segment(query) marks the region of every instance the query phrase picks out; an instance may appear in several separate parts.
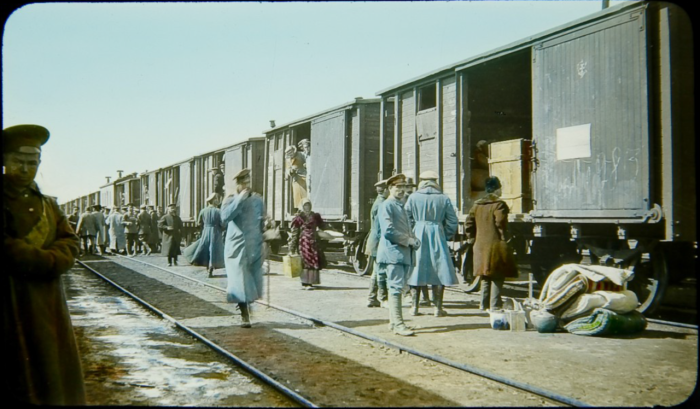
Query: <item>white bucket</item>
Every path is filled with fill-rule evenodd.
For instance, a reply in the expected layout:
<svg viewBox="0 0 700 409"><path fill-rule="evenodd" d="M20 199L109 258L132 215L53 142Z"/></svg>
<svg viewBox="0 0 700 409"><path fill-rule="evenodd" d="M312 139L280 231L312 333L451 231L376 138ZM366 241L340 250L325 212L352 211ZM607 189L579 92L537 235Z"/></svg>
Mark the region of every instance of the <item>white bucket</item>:
<svg viewBox="0 0 700 409"><path fill-rule="evenodd" d="M509 325L507 317L504 311L489 311L490 324L493 329L500 330L505 330L509 329Z"/></svg>

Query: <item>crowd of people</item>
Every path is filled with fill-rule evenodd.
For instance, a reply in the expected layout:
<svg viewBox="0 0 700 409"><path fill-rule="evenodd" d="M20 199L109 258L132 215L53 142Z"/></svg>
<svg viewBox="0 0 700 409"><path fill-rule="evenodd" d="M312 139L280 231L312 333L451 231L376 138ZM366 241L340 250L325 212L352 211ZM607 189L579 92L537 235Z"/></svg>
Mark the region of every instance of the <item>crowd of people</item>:
<svg viewBox="0 0 700 409"><path fill-rule="evenodd" d="M34 181L41 159L41 146L49 139L49 130L37 125L17 125L3 130L4 202L4 257L8 268L3 277L3 338L5 342L5 361L14 375L5 384L5 396L15 403L70 405L85 403L82 370L60 276L71 268L77 257L90 254L150 255L156 251L167 257L169 267L177 264L184 226L173 203L166 214L161 207L142 205L137 213L134 205L110 208L95 205L66 217L53 198L43 195ZM420 315L420 306L433 304L436 318L447 315L443 307L444 288L458 283L447 242L457 231L458 222L454 207L437 183L438 175L432 171L421 172L418 187L402 173L376 183L377 197L371 209L371 227L364 252L374 260L367 307L388 307L390 331L403 336L415 335L413 329L404 322L402 310L403 297L411 297L411 315ZM243 169L234 176L235 192L224 197L223 169L216 168L213 175L215 189L197 218L202 235L183 251L190 264L205 267L211 277L214 269L225 268L228 280L226 301L236 303L241 312L242 327L251 328L249 304L262 297L267 241L272 236L262 197L251 190L250 169ZM485 183L486 195L475 203L468 216L465 233L474 250L474 273L482 278L481 310L502 308L500 293L505 278L516 274L515 264L506 244L508 206L500 199L501 183L491 176ZM327 227L321 215L315 212L306 187L306 166L310 160L310 144L305 140L300 143L301 153L290 149L290 183L295 186L294 215L290 225L289 253L300 255L303 267L300 279L302 289L311 290L321 282L320 271L327 265L318 232Z"/></svg>
<svg viewBox="0 0 700 409"><path fill-rule="evenodd" d="M88 254L106 255L117 254L132 256L139 254L149 255L160 251L163 234L162 229L159 225L164 215L161 207L142 205L138 214L134 205L130 204L125 206L110 208L99 205L89 206L79 217L77 208L68 219L71 226L75 224L74 230L81 240L81 247L79 251L79 257Z"/></svg>

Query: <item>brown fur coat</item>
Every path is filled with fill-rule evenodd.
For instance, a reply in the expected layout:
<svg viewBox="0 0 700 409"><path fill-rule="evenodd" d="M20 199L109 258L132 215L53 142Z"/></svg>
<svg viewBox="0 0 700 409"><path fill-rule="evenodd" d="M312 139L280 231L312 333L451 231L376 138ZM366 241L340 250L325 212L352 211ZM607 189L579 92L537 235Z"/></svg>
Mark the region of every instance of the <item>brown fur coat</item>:
<svg viewBox="0 0 700 409"><path fill-rule="evenodd" d="M517 277L518 273L512 252L506 241L507 235L507 218L509 211L507 204L496 195L490 194L476 201L469 213L466 224L467 239L475 239L473 250L474 254L474 275L494 278Z"/></svg>

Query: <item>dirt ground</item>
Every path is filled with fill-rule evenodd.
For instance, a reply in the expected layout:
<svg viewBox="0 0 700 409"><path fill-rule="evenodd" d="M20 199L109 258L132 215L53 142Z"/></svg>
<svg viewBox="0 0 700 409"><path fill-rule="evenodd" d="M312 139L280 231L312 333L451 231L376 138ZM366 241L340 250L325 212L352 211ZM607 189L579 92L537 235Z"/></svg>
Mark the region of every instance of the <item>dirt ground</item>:
<svg viewBox="0 0 700 409"><path fill-rule="evenodd" d="M265 278L268 291L262 301L316 316L395 343L436 355L495 375L512 379L595 406L671 406L684 402L694 390L697 378L697 331L650 324L645 332L629 336L610 338L586 337L565 333L541 334L534 331L516 332L491 330L486 313L479 312L477 297L456 291L444 294L447 317L436 318L430 314L411 317L405 304L404 314L409 324L418 327L414 337L399 337L388 331L388 309L366 307L367 279L324 271L321 286L315 291L301 291L299 281L281 274L281 264L273 262L270 275ZM223 293L197 284L184 282L152 267L144 267L125 259L115 259L119 264L141 270L145 276L117 268L110 269L128 287L177 319L281 380L288 381L322 406L539 406L556 404L540 397L390 348L324 327L315 327L305 320L293 319L271 308L255 304L252 315L253 329L238 328L239 318L233 304L227 304ZM217 270L210 280L203 268L180 266L173 270L225 289L225 270ZM138 257L157 266L166 266L163 257ZM96 268L103 269L108 263L92 263ZM154 280L164 280L166 287ZM429 314L433 309L423 308Z"/></svg>

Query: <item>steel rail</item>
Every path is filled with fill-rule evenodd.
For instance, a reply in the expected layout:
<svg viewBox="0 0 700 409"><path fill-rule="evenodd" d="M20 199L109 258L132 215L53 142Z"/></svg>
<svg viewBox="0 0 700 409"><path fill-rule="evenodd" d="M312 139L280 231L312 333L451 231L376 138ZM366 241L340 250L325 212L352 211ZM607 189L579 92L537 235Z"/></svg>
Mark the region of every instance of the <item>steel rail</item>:
<svg viewBox="0 0 700 409"><path fill-rule="evenodd" d="M119 285L80 260L76 260L76 262L117 289L130 297L157 315L173 324L179 328L202 342L214 350L262 381L297 403L306 407L316 408L320 407L313 403L271 377L230 352L226 350L164 312ZM199 282L210 287L219 288L206 284L208 283Z"/></svg>
<svg viewBox="0 0 700 409"><path fill-rule="evenodd" d="M328 327L365 339L429 360L439 363L495 381L551 400L568 405L578 407L589 407L593 405L522 382L510 379L488 371L466 364L459 363L440 356L427 353L384 339L360 332L333 322L314 317L304 313L259 300L256 303L305 319L314 323ZM214 286L196 279L138 259L120 256L119 257L159 269L180 277L220 291L225 292L224 288Z"/></svg>

